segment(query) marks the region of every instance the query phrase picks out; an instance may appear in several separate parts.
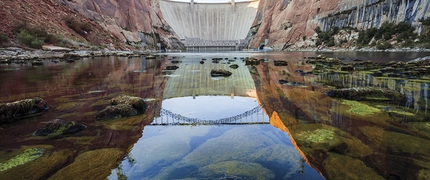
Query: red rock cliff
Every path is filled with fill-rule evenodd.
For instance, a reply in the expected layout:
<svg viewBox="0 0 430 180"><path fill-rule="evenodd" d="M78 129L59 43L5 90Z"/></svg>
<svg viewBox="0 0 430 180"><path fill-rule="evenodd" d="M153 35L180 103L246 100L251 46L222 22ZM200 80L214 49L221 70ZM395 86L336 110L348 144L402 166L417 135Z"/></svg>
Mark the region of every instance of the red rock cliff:
<svg viewBox="0 0 430 180"><path fill-rule="evenodd" d="M75 0L71 1L63 0L63 3L69 6L97 22L106 29L111 32L117 37L128 43L149 48L154 48L158 43L169 48L178 49L182 49L183 46L178 37L164 20L160 9L158 0L129 0L125 1L109 0Z"/></svg>

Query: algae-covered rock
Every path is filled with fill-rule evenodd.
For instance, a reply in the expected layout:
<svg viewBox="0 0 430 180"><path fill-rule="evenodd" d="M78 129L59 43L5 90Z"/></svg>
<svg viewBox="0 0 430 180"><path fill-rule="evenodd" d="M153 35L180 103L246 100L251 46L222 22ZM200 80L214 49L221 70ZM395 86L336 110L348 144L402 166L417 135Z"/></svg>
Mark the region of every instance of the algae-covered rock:
<svg viewBox="0 0 430 180"><path fill-rule="evenodd" d="M35 132L34 132L33 136L47 136L52 138L57 137L61 137L62 135L73 134L78 132L86 128L87 126L83 124L72 122L67 122L63 120L59 119L55 119L55 120L48 122L48 124Z"/></svg>
<svg viewBox="0 0 430 180"><path fill-rule="evenodd" d="M147 105L143 99L139 97L130 96L126 95L121 95L111 99L111 105L115 105L124 104L130 105L134 108L139 111L145 111L148 106Z"/></svg>
<svg viewBox="0 0 430 180"><path fill-rule="evenodd" d="M36 98L30 99L26 99L13 102L12 103L0 104L0 124L7 122L8 121L1 120L2 118L6 119L10 119L17 118L28 115L33 114L47 110L48 108L47 102L41 98L37 97Z"/></svg>
<svg viewBox="0 0 430 180"><path fill-rule="evenodd" d="M324 166L328 176L327 179L370 179L374 180L381 179L385 179L376 172L376 171L369 167L362 161L358 159L336 154L337 153L329 153L327 159L323 162L323 166ZM338 169L342 166L342 170Z"/></svg>
<svg viewBox="0 0 430 180"><path fill-rule="evenodd" d="M35 160L42 156L44 152L44 149L42 148L29 148L31 149L27 149L23 152L6 161L7 162L0 163L0 172L3 171L7 170L12 168Z"/></svg>
<svg viewBox="0 0 430 180"><path fill-rule="evenodd" d="M148 107L144 100L142 98L138 97L131 96L125 95L120 95L116 97L111 99L111 106L106 107L106 108L99 113L96 117L96 119L101 119L116 118L133 116L139 114L143 113L147 108Z"/></svg>
<svg viewBox="0 0 430 180"><path fill-rule="evenodd" d="M200 168L200 172L203 172L203 177L215 177L222 178L222 176L232 177L236 177L238 179L262 179L260 180L267 179L272 179L275 177L274 173L260 164L250 162L232 161L226 161L214 164L213 164Z"/></svg>
<svg viewBox="0 0 430 180"><path fill-rule="evenodd" d="M109 106L102 110L96 117L96 119L100 120L104 119L117 118L133 116L138 114L138 111L130 105L126 104L118 104L120 105Z"/></svg>
<svg viewBox="0 0 430 180"><path fill-rule="evenodd" d="M58 171L49 178L53 180L60 179L106 179L111 173L113 168L117 166L117 162L122 159L125 152L119 149L115 148L108 148L106 149L102 149L94 150L82 153L74 159L72 163Z"/></svg>
<svg viewBox="0 0 430 180"><path fill-rule="evenodd" d="M336 98L340 98L352 100L362 100L381 101L394 101L401 102L405 100L405 96L399 92L395 91L396 90L377 88L370 88L364 87L366 88L348 88L331 90L325 93L329 96Z"/></svg>

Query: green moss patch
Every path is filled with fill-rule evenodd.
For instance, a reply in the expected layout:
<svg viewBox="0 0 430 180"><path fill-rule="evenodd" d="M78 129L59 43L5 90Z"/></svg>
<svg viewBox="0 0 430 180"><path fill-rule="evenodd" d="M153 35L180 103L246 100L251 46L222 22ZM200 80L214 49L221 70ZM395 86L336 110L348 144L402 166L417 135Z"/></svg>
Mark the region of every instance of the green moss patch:
<svg viewBox="0 0 430 180"><path fill-rule="evenodd" d="M44 151L44 149L42 148L30 148L23 151L23 152L17 155L3 163L0 163L0 171L4 171L12 168L16 166L22 165L31 161L33 161L37 159L43 155Z"/></svg>
<svg viewBox="0 0 430 180"><path fill-rule="evenodd" d="M357 101L343 100L342 103L344 105L350 106L350 109L347 110L348 113L350 113L363 116L371 115L376 113L380 113L381 111L380 109L373 107L363 103Z"/></svg>
<svg viewBox="0 0 430 180"><path fill-rule="evenodd" d="M379 179L383 180L384 178L382 177L376 172L371 168L367 167L365 163L358 159L353 158L346 156L339 155L334 153L329 153L329 157L322 163L328 175L327 179L370 179L375 180ZM342 170L338 169L341 167Z"/></svg>

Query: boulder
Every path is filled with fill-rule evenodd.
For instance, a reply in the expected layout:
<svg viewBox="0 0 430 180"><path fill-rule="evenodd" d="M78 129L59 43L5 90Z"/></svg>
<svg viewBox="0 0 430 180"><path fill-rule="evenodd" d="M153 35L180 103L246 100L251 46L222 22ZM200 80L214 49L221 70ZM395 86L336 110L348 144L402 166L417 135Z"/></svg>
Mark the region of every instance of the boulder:
<svg viewBox="0 0 430 180"><path fill-rule="evenodd" d="M115 105L124 104L130 105L134 108L139 111L145 111L148 106L147 105L143 99L139 97L130 96L126 95L120 95L116 97L111 99L111 105Z"/></svg>
<svg viewBox="0 0 430 180"><path fill-rule="evenodd" d="M1 120L2 118L7 119L12 119L21 117L32 114L38 113L44 111L46 111L48 108L47 102L41 98L37 97L36 98L30 99L26 99L17 101L10 103L0 104L0 124L5 123Z"/></svg>
<svg viewBox="0 0 430 180"><path fill-rule="evenodd" d="M69 122L60 119L56 119L52 121L47 122L49 123L48 124L34 132L33 135L36 136L47 136L51 138L59 138L63 136L64 135L73 134L78 132L86 128L87 126L81 123Z"/></svg>
<svg viewBox="0 0 430 180"><path fill-rule="evenodd" d="M96 117L96 119L101 120L105 119L118 118L125 117L134 116L138 114L138 111L130 105L126 104L118 104L120 105L115 105L109 106L102 110Z"/></svg>
<svg viewBox="0 0 430 180"><path fill-rule="evenodd" d="M233 69L237 69L239 66L236 64L231 64L233 65L228 66Z"/></svg>
<svg viewBox="0 0 430 180"><path fill-rule="evenodd" d="M146 103L142 98L138 97L131 96L125 95L120 95L110 100L111 104L111 106L109 106L102 110L96 117L96 119L100 120L104 119L117 118L133 116L144 113L147 108L148 107Z"/></svg>
<svg viewBox="0 0 430 180"><path fill-rule="evenodd" d="M211 74L212 77L229 77L232 73L229 71L221 69L215 70L216 69L212 69L210 74Z"/></svg>
<svg viewBox="0 0 430 180"><path fill-rule="evenodd" d="M346 88L342 89L337 89L326 92L326 96L327 95L334 98L340 98L361 101L359 100L381 101L393 101L402 102L405 100L405 96L399 92L395 91L395 90L379 88Z"/></svg>

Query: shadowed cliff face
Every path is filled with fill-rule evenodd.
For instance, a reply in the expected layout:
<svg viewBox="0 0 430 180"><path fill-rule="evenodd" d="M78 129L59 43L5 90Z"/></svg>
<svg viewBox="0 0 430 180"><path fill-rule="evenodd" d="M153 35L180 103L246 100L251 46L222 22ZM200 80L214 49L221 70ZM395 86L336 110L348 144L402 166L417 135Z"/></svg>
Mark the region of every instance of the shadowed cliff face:
<svg viewBox="0 0 430 180"><path fill-rule="evenodd" d="M422 30L422 26L419 20L428 18L430 15L430 1L418 1L384 0L377 1L375 0L360 0L356 1L348 0L324 0L308 1L304 0L292 1L285 0L281 1L260 1L259 9L255 20L248 36L250 40L250 48L256 48L268 38L268 45L278 50L282 50L291 47L305 47L315 44L312 40L315 33L314 31L315 27L320 26L322 30L327 30L336 27L355 27L360 29L379 28L383 22L406 22L412 24L416 29L419 34Z"/></svg>
<svg viewBox="0 0 430 180"><path fill-rule="evenodd" d="M105 28L124 41L133 44L142 45L151 48L155 48L157 43L161 43L162 46L175 49L183 49L183 45L175 33L165 21L161 13L158 0L148 0L146 1L140 0L122 1L120 2L112 0L89 0L67 1L62 0L64 3L88 17L95 20Z"/></svg>

